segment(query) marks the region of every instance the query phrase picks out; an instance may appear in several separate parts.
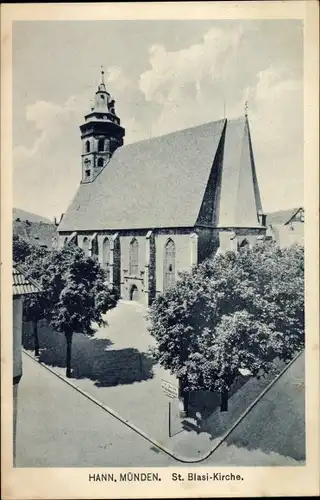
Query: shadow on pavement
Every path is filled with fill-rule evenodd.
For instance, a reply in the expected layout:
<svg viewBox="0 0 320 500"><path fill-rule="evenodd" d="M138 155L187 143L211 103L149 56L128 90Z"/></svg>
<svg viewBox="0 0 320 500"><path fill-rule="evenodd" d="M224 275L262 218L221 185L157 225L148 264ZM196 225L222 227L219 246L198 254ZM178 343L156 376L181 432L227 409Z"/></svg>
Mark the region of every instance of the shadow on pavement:
<svg viewBox="0 0 320 500"><path fill-rule="evenodd" d="M109 339L101 339L91 338L83 334L76 334L73 335L72 352L72 378L81 379L87 378L95 382L96 387L106 387L143 381L154 377L152 368L154 363L153 359L148 355L134 348L115 349L109 350L112 343ZM39 361L50 366L64 368L66 367L66 344L64 334L54 331L50 326L43 324L39 324L39 334L40 354ZM23 340L23 347L28 350L34 350L34 343L31 325L24 325Z"/></svg>

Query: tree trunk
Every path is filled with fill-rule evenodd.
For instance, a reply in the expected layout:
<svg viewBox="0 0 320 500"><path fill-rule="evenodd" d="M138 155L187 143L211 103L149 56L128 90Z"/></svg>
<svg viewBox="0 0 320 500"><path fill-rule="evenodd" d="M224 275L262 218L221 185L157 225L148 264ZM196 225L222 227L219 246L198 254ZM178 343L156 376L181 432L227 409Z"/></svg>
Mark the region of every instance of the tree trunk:
<svg viewBox="0 0 320 500"><path fill-rule="evenodd" d="M34 343L34 352L36 357L40 356L39 355L39 345L38 328L38 324L37 320L33 320L33 325Z"/></svg>
<svg viewBox="0 0 320 500"><path fill-rule="evenodd" d="M67 378L71 378L71 360L72 342L72 335L66 335L67 350L66 353L66 376Z"/></svg>
<svg viewBox="0 0 320 500"><path fill-rule="evenodd" d="M184 411L186 415L186 417L188 417L189 409L189 392L184 392L183 395L183 403Z"/></svg>
<svg viewBox="0 0 320 500"><path fill-rule="evenodd" d="M180 400L182 404L182 409L181 416L186 417L188 416L189 404L189 393L185 391L184 390L186 383L184 379L182 378L179 379L180 391L179 389L180 395Z"/></svg>
<svg viewBox="0 0 320 500"><path fill-rule="evenodd" d="M228 390L222 390L221 394L221 398L220 411L223 412L228 411Z"/></svg>

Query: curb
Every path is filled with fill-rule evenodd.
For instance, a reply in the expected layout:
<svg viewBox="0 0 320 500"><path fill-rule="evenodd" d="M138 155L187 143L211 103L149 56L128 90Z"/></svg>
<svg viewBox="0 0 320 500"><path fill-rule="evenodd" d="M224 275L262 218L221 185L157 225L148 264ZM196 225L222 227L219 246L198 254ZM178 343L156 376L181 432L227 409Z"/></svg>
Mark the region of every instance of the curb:
<svg viewBox="0 0 320 500"><path fill-rule="evenodd" d="M66 378L62 376L53 369L38 360L32 355L24 349L21 349L25 354L35 362L36 362L81 394L128 427L156 447L175 460L182 463L188 463L193 464L202 462L209 458L221 445L231 433L241 422L245 417L256 405L262 398L273 386L277 381L302 354L304 350L298 353L290 362L261 393L257 397L240 416L232 426L224 433L216 444L211 450L201 457L194 460L184 457L174 453L169 449L165 447L150 437L128 420L122 417L112 409L108 407Z"/></svg>

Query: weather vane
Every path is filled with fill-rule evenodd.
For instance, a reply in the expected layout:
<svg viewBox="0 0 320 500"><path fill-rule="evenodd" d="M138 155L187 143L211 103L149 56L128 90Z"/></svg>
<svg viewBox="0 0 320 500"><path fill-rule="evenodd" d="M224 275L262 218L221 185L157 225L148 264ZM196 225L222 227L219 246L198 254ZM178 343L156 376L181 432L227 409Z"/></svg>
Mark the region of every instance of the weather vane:
<svg viewBox="0 0 320 500"><path fill-rule="evenodd" d="M245 101L245 117L247 115L248 109L248 101Z"/></svg>
<svg viewBox="0 0 320 500"><path fill-rule="evenodd" d="M101 64L101 69L102 83L104 83L104 69L102 65Z"/></svg>

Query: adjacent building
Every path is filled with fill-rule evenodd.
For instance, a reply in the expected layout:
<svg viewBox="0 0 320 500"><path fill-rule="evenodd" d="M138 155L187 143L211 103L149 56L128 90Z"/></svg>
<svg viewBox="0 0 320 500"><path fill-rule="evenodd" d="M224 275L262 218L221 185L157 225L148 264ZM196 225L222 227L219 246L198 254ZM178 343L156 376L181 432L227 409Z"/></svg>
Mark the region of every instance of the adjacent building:
<svg viewBox="0 0 320 500"><path fill-rule="evenodd" d="M82 248L87 255L95 256L106 269L109 282L119 288L123 299L140 301L149 305L155 296L174 284L180 271L187 269L220 250L235 249L244 244L253 244L256 238L266 233L265 218L262 209L248 119L247 115L234 119L224 119L123 146L125 131L115 109L115 101L106 90L102 74L102 80L96 92L94 104L80 127L82 145L81 164L81 182L76 194L58 226L58 244L60 248L72 241Z"/></svg>
<svg viewBox="0 0 320 500"><path fill-rule="evenodd" d="M22 376L22 336L23 314L23 297L30 294L38 293L41 289L39 285L32 279L26 276L25 272L15 263L12 270L12 285L13 307L13 390L13 434L14 458L15 460L16 431L17 415L18 393L18 385Z"/></svg>
<svg viewBox="0 0 320 500"><path fill-rule="evenodd" d="M294 209L283 210L267 214L267 232L272 238L272 239L278 243L280 247L287 247L294 244L304 245L304 220L305 216L303 207L292 208Z"/></svg>

